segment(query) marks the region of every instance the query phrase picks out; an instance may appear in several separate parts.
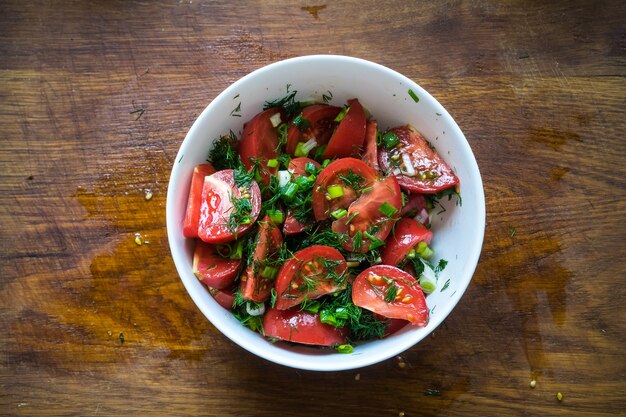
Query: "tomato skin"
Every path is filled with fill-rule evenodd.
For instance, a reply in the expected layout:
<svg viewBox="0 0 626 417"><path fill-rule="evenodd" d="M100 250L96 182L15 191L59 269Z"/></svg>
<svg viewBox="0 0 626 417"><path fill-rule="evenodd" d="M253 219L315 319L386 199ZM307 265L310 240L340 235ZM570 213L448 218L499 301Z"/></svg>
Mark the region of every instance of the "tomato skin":
<svg viewBox="0 0 626 417"><path fill-rule="evenodd" d="M222 289L220 290L212 288L209 288L209 291L217 303L221 306L227 310L231 311L233 306L235 295L234 297L234 292L232 288Z"/></svg>
<svg viewBox="0 0 626 417"><path fill-rule="evenodd" d="M373 236L380 240L385 240L389 234L398 215L401 209L402 200L400 188L397 181L394 177L386 177L375 182L371 185L372 190L363 194L348 207L348 215L332 222L332 230L339 234L347 234L349 238L341 246L346 250L352 252L358 252L365 253L370 249L371 241L362 234L370 231L375 226L377 229ZM387 203L396 209L396 214L390 218L383 214L379 209L383 203ZM362 235L361 244L360 248L354 246L354 237L360 231Z"/></svg>
<svg viewBox="0 0 626 417"><path fill-rule="evenodd" d="M263 328L266 337L271 337L287 341L311 345L326 346L332 346L346 343L347 330L343 328L338 328L320 321L319 315L294 308L289 310L269 309L265 314L263 320Z"/></svg>
<svg viewBox="0 0 626 417"><path fill-rule="evenodd" d="M310 175L306 172L306 167L307 163L311 163L317 169L319 169L321 165L314 160L306 157L300 157L291 159L288 165L288 169L295 178L302 176L306 176Z"/></svg>
<svg viewBox="0 0 626 417"><path fill-rule="evenodd" d="M211 175L216 172L213 166L208 163L197 165L194 169L189 193L188 202L183 225L183 235L188 238L198 238L198 226L200 215L200 210L204 180L205 176Z"/></svg>
<svg viewBox="0 0 626 417"><path fill-rule="evenodd" d="M291 210L287 210L287 212L283 226L283 233L286 235L291 235L300 233L304 231L308 225L297 220L293 214Z"/></svg>
<svg viewBox="0 0 626 417"><path fill-rule="evenodd" d="M430 146L425 138L411 125L389 129L399 137L399 145L395 148L388 150L381 146L378 149L379 164L382 170L388 174L396 176L401 187L409 191L427 194L433 194L459 184L459 179L447 164ZM408 155L417 174L434 175L434 178L421 179L417 177L395 172L391 166L392 154L401 155ZM402 163L402 157L398 160Z"/></svg>
<svg viewBox="0 0 626 417"><path fill-rule="evenodd" d="M339 251L331 247L319 245L315 245L296 252L283 266L277 276L275 285L277 296L275 307L280 310L286 310L299 304L305 299L312 300L343 288L335 280L327 278L327 269L321 264L324 260L333 262L332 272L338 276L346 275L347 267L345 259ZM308 280L315 281L314 287L307 290L303 276L306 276Z"/></svg>
<svg viewBox="0 0 626 417"><path fill-rule="evenodd" d="M412 217L417 221L425 226L428 226L430 222L429 209L427 201L423 194L413 193L409 193L407 203L402 209L401 213L401 217Z"/></svg>
<svg viewBox="0 0 626 417"><path fill-rule="evenodd" d="M430 244L433 236L433 233L421 224L413 219L407 218L402 218L396 223L394 233L387 238L385 246L381 253L381 258L383 263L389 265L396 266L405 258L407 254L414 246L423 241Z"/></svg>
<svg viewBox="0 0 626 417"><path fill-rule="evenodd" d="M276 129L273 126L270 118L277 113L281 114L281 120L285 121L284 110L281 108L271 108L257 114L249 121L245 124L238 148L239 154L244 167L250 172L255 166L253 159L259 159L259 172L262 185L268 185L270 180L270 176L276 174L278 168L271 168L266 165L268 160L277 158L278 137Z"/></svg>
<svg viewBox="0 0 626 417"><path fill-rule="evenodd" d="M222 289L232 286L242 263L242 259L229 259L221 257L214 246L197 239L194 252L193 265L193 273L201 282L209 287L217 289Z"/></svg>
<svg viewBox="0 0 626 417"><path fill-rule="evenodd" d="M359 155L365 138L366 130L366 120L364 110L358 99L348 100L349 109L328 142L327 146L323 154L323 158L329 158L355 156Z"/></svg>
<svg viewBox="0 0 626 417"><path fill-rule="evenodd" d="M261 276L264 266L264 261L277 251L283 241L281 233L278 227L266 216L263 220L259 222L259 227L255 249L253 255L253 261L246 269L245 273L241 275L240 290L245 299L257 302L263 302L269 298L271 290L273 287L273 278L265 278Z"/></svg>
<svg viewBox="0 0 626 417"><path fill-rule="evenodd" d="M298 126L291 124L288 130L288 137L285 152L291 155L294 155L298 142L306 142L314 136L319 146L325 145L331 137L335 124L334 120L341 110L341 107L319 104L316 104L306 107L301 111L302 117L310 123L310 127L302 131Z"/></svg>
<svg viewBox="0 0 626 417"><path fill-rule="evenodd" d="M373 120L367 120L366 127L364 145L365 148L362 156L362 160L376 171L380 170L378 160L378 153L376 141L377 131L377 121Z"/></svg>
<svg viewBox="0 0 626 417"><path fill-rule="evenodd" d="M376 172L362 161L354 158L342 158L332 162L320 172L313 187L312 198L313 211L316 221L321 221L329 218L332 211L341 208L347 208L354 201L358 198L357 192L367 187L379 177ZM364 182L360 190L355 190L347 186L338 176L348 174L350 171L364 178ZM344 190L344 196L329 201L326 198L327 187L334 185L342 185Z"/></svg>
<svg viewBox="0 0 626 417"><path fill-rule="evenodd" d="M374 317L380 321L386 322L386 326L383 338L391 335L395 333L405 327L409 322L405 320L399 319L390 319L375 313L373 313Z"/></svg>
<svg viewBox="0 0 626 417"><path fill-rule="evenodd" d="M227 220L234 207L230 197L241 198L241 192L235 183L233 170L222 170L205 178L203 188L198 231L198 237L205 242L216 244L229 242L246 233L256 221L261 209L261 198L259 186L254 180L248 190L251 200L252 210L250 214L250 223L238 227L236 234L227 227Z"/></svg>
<svg viewBox="0 0 626 417"><path fill-rule="evenodd" d="M425 326L428 321L428 310L423 292L413 276L395 267L387 265L375 265L361 272L354 281L352 289L352 299L355 305L391 319L403 319L419 326ZM391 302L384 301L389 285L384 278L390 280L402 292Z"/></svg>

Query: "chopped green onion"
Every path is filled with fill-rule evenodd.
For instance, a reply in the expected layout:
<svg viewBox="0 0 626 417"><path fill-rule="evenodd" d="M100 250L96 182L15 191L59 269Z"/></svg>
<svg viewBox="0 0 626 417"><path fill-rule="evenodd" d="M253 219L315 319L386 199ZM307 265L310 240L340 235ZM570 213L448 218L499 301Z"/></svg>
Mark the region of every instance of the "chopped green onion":
<svg viewBox="0 0 626 417"><path fill-rule="evenodd" d="M251 221L250 217L246 217L242 219L240 223L241 225L245 225L250 224L252 223L252 219Z"/></svg>
<svg viewBox="0 0 626 417"><path fill-rule="evenodd" d="M322 158L327 146L328 145L322 145L317 148L312 159L319 160Z"/></svg>
<svg viewBox="0 0 626 417"><path fill-rule="evenodd" d="M414 249L412 249L407 253L406 258L409 259L414 259L416 257L416 253Z"/></svg>
<svg viewBox="0 0 626 417"><path fill-rule="evenodd" d="M333 121L336 122L340 122L345 116L348 112L350 108L351 107L345 106L343 108Z"/></svg>
<svg viewBox="0 0 626 417"><path fill-rule="evenodd" d="M349 344L342 344L344 345L339 345L336 347L336 351L339 353L345 354L349 354L353 352L353 346Z"/></svg>
<svg viewBox="0 0 626 417"><path fill-rule="evenodd" d="M242 257L244 242L243 240L240 240L236 242L234 249L231 248L232 250L230 255L229 256L230 259L242 259Z"/></svg>
<svg viewBox="0 0 626 417"><path fill-rule="evenodd" d="M323 323L335 326L337 326L337 320L333 312L329 310L323 309L320 313L320 321Z"/></svg>
<svg viewBox="0 0 626 417"><path fill-rule="evenodd" d="M305 166L305 172L311 175L315 175L317 173L317 169L313 163L311 162L307 162Z"/></svg>
<svg viewBox="0 0 626 417"><path fill-rule="evenodd" d="M349 212L345 209L338 209L332 212L331 211L331 216L335 218L335 219L339 219L347 215L348 213Z"/></svg>
<svg viewBox="0 0 626 417"><path fill-rule="evenodd" d="M358 261L347 261L346 264L349 267L358 267L360 264L360 262Z"/></svg>
<svg viewBox="0 0 626 417"><path fill-rule="evenodd" d="M423 241L418 243L417 247L415 249L416 254L425 259L429 259L434 255L434 251L430 248L426 242Z"/></svg>
<svg viewBox="0 0 626 417"><path fill-rule="evenodd" d="M325 159L322 164L322 168L324 168L330 164L331 160L329 159Z"/></svg>
<svg viewBox="0 0 626 417"><path fill-rule="evenodd" d="M274 279L277 273L278 273L278 269L274 267L270 266L265 266L261 273L261 277L267 279Z"/></svg>
<svg viewBox="0 0 626 417"><path fill-rule="evenodd" d="M297 193L299 186L295 183L288 183L287 185L282 192L282 198L286 200L286 201L290 201L294 198L296 193Z"/></svg>
<svg viewBox="0 0 626 417"><path fill-rule="evenodd" d="M431 267L427 263L423 262L424 266L424 269L420 276L418 281L421 287L425 294L429 294L435 291L437 286L437 277L435 273Z"/></svg>
<svg viewBox="0 0 626 417"><path fill-rule="evenodd" d="M271 168L275 168L278 167L279 164L277 159L271 159L267 161L267 166Z"/></svg>
<svg viewBox="0 0 626 417"><path fill-rule="evenodd" d="M296 149L295 150L294 155L298 157L304 157L308 156L309 152L319 145L313 137L306 142L300 142L296 145Z"/></svg>
<svg viewBox="0 0 626 417"><path fill-rule="evenodd" d="M271 221L276 224L282 224L284 221L284 215L282 211L278 210L269 210L268 209L267 214Z"/></svg>
<svg viewBox="0 0 626 417"><path fill-rule="evenodd" d="M316 314L318 313L321 306L321 303L318 301L308 301L308 300L302 304L302 310L312 313Z"/></svg>
<svg viewBox="0 0 626 417"><path fill-rule="evenodd" d="M380 212L387 217L391 218L397 211L397 209L387 202L384 202L379 206L378 211Z"/></svg>
<svg viewBox="0 0 626 417"><path fill-rule="evenodd" d="M293 120L293 124L297 126L300 131L303 131L310 127L311 124L310 121L304 118L303 117L302 113L301 113Z"/></svg>
<svg viewBox="0 0 626 417"><path fill-rule="evenodd" d="M381 140L382 144L385 149L389 150L395 147L399 142L399 137L393 132L387 132L382 136Z"/></svg>
<svg viewBox="0 0 626 417"><path fill-rule="evenodd" d="M293 181L298 185L299 188L305 188L309 185L311 181L308 177L304 176L301 176L297 178Z"/></svg>
<svg viewBox="0 0 626 417"><path fill-rule="evenodd" d="M409 95L416 103L419 102L419 98L412 89L409 89L408 92Z"/></svg>
<svg viewBox="0 0 626 417"><path fill-rule="evenodd" d="M375 249L384 245L384 241L381 240L369 233L369 232L366 231L362 234L366 237L371 241L371 243L369 247L370 250Z"/></svg>
<svg viewBox="0 0 626 417"><path fill-rule="evenodd" d="M327 191L328 195L331 199L335 199L343 196L344 195L344 191L342 186L340 185L335 185L327 187Z"/></svg>

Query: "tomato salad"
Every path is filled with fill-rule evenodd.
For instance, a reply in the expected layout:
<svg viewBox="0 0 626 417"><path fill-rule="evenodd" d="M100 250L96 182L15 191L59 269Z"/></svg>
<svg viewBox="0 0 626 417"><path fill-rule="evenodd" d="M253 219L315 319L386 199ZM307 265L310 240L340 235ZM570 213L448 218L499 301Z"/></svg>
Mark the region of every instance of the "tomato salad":
<svg viewBox="0 0 626 417"><path fill-rule="evenodd" d="M406 325L426 326L429 314L425 297L437 288L437 275L446 265L445 259L433 266L432 232L429 228L430 213L442 196L458 195L459 180L454 172L415 127L404 125L382 131L356 97L340 107L324 103L306 103L295 101L295 90L282 99L265 103L264 109L245 124L239 138L232 132L216 140L207 162L194 168L183 231L185 236L196 240L193 271L218 302L245 325L270 339L311 345L335 347L339 352L351 352L353 343L387 336Z"/></svg>

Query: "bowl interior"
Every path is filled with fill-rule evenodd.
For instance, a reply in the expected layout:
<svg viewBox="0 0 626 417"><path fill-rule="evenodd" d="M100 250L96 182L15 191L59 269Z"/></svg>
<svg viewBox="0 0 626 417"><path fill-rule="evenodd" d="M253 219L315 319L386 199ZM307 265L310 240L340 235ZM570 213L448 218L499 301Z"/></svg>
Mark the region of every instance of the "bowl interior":
<svg viewBox="0 0 626 417"><path fill-rule="evenodd" d="M172 256L179 274L189 294L206 317L223 333L237 344L263 358L291 367L313 370L335 370L350 369L373 364L402 352L421 340L437 327L452 310L469 284L480 254L485 227L485 205L481 179L475 159L463 134L447 111L428 93L411 80L388 68L356 58L323 55L295 58L275 63L251 73L231 85L210 103L190 129L178 153L171 174L167 197L167 230ZM321 101L330 98L330 104L341 106L350 98L357 98L377 120L381 129L410 123L420 130L460 177L462 204L457 204L455 199L443 201L443 208L435 212L433 223L435 260L446 259L448 263L440 278L438 289L426 299L431 313L429 324L423 328L407 327L388 338L358 345L351 354L346 355L304 346L294 346L284 343L272 344L240 324L230 313L219 306L192 273L193 241L182 237L182 226L191 176L194 166L205 161L213 140L231 130L239 136L244 123L261 110L265 101L284 97L288 91L297 91L296 99ZM417 103L409 93L409 89L418 99Z"/></svg>

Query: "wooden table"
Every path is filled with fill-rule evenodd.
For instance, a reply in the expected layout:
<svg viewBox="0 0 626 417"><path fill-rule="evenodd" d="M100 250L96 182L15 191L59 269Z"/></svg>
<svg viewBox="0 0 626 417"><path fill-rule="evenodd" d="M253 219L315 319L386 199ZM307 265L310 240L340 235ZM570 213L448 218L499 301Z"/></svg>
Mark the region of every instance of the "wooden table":
<svg viewBox="0 0 626 417"><path fill-rule="evenodd" d="M611 415L626 411L626 285L626 137L626 2L539 1L325 2L215 2L183 0L168 2L97 1L4 1L0 6L0 415L418 416ZM165 189L177 149L194 119L223 88L252 70L280 59L314 53L354 55L386 65L417 81L445 105L467 136L482 170L487 202L487 227L482 256L471 286L453 313L433 335L397 358L360 370L331 373L302 372L260 360L227 340L204 318L184 290L171 261L165 227ZM139 232L150 244L135 245L134 235Z"/></svg>

